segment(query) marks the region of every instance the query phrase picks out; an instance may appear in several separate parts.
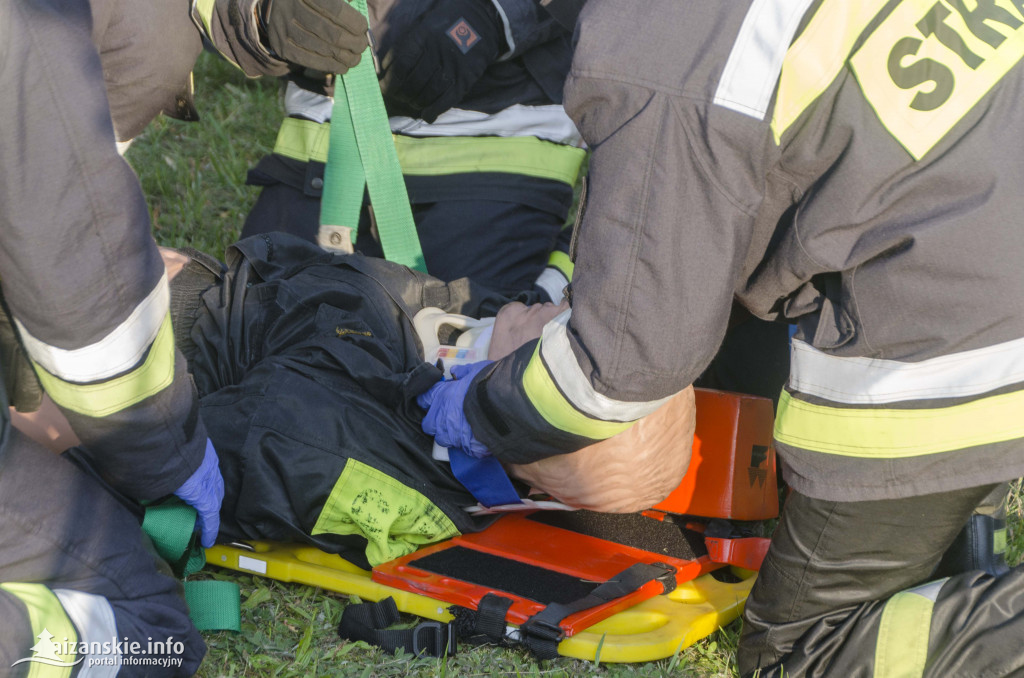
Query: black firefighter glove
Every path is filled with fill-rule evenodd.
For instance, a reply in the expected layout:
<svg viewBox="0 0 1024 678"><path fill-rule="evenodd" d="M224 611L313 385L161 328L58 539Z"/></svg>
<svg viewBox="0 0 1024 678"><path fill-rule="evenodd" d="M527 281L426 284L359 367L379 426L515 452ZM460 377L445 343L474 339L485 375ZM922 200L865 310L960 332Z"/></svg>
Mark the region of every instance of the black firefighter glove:
<svg viewBox="0 0 1024 678"><path fill-rule="evenodd" d="M357 64L368 43L366 17L344 0L261 0L259 8L261 39L274 56L292 64L330 73L344 73Z"/></svg>
<svg viewBox="0 0 1024 678"><path fill-rule="evenodd" d="M490 65L496 61L505 47L503 23L491 0L442 0L420 16L383 57L381 85L389 114L406 115L432 122L443 112L457 105Z"/></svg>

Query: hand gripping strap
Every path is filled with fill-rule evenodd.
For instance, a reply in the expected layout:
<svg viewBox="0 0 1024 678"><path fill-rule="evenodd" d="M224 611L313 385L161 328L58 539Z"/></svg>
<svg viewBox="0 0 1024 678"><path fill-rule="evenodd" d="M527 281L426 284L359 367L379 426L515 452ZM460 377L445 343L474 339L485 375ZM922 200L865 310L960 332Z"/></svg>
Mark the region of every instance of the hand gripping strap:
<svg viewBox="0 0 1024 678"><path fill-rule="evenodd" d="M142 528L152 541L158 554L169 563L176 576L185 578L201 569L206 564L205 553L195 532L196 510L176 498L146 507ZM229 630L240 631L240 590L237 583L220 581L185 581L183 587L192 621L198 630Z"/></svg>

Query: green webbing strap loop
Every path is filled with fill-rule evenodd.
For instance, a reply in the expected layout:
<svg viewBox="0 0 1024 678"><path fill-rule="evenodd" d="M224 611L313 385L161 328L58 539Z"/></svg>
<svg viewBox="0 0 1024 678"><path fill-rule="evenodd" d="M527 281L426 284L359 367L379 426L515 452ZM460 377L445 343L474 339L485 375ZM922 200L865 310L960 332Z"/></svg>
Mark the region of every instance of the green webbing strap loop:
<svg viewBox="0 0 1024 678"><path fill-rule="evenodd" d="M205 563L204 551L200 548L196 548L197 540L194 531L196 516L195 509L181 501L175 499L147 506L142 526L143 531L149 536L160 556L170 564L175 576L185 577L201 568Z"/></svg>
<svg viewBox="0 0 1024 678"><path fill-rule="evenodd" d="M184 594L190 613L190 617L195 627L200 631L221 630L240 631L240 590L238 584L233 581L211 581L184 582Z"/></svg>
<svg viewBox="0 0 1024 678"><path fill-rule="evenodd" d="M351 228L351 239L355 242L359 218L362 207L366 177L360 155L345 88L341 76L336 76L328 154L324 176L324 188L322 194L320 220L322 224L345 226ZM338 123L334 120L349 121L350 124Z"/></svg>
<svg viewBox="0 0 1024 678"><path fill-rule="evenodd" d="M146 507L142 528L152 541L159 555L169 563L175 575L184 579L201 569L206 563L205 553L194 530L196 518L196 510L176 498ZM184 581L185 597L193 623L198 630L229 630L240 631L240 590L235 582L209 581L190 582Z"/></svg>
<svg viewBox="0 0 1024 678"><path fill-rule="evenodd" d="M383 251L387 259L421 271L426 270L404 182L374 66L371 47L366 47L357 66L335 79L330 141L321 206L321 224L349 227L354 243L363 196L363 186L367 188ZM367 15L366 0L351 0L351 4Z"/></svg>

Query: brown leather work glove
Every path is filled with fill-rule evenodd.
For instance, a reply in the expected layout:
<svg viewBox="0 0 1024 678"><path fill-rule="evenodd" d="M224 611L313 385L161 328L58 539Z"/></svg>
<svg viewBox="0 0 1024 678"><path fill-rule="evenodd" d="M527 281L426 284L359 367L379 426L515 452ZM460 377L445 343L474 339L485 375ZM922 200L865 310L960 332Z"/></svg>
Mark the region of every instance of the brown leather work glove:
<svg viewBox="0 0 1024 678"><path fill-rule="evenodd" d="M655 412L640 420L625 432L572 453L554 456L527 465L508 465L508 472L513 476L573 507L611 513L629 513L647 509L665 499L680 483L688 467L695 428L695 404L692 385L674 396Z"/></svg>
<svg viewBox="0 0 1024 678"><path fill-rule="evenodd" d="M362 53L368 44L366 17L344 0L260 0L259 15L261 39L274 56L293 64L325 72L342 74L358 64Z"/></svg>

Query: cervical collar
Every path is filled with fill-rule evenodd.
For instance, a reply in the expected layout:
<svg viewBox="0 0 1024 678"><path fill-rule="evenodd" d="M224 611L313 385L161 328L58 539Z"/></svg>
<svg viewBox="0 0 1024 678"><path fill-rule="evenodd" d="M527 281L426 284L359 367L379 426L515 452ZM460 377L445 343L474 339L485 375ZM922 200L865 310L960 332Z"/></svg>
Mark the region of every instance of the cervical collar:
<svg viewBox="0 0 1024 678"><path fill-rule="evenodd" d="M418 312L413 320L414 327L423 346L423 357L426 362L439 365L444 371L446 378L451 378L451 366L476 362L486 360L495 318L474 319L463 315L447 313L438 308L428 307ZM454 340L446 339L446 343L442 343L442 338L446 338L456 336Z"/></svg>

